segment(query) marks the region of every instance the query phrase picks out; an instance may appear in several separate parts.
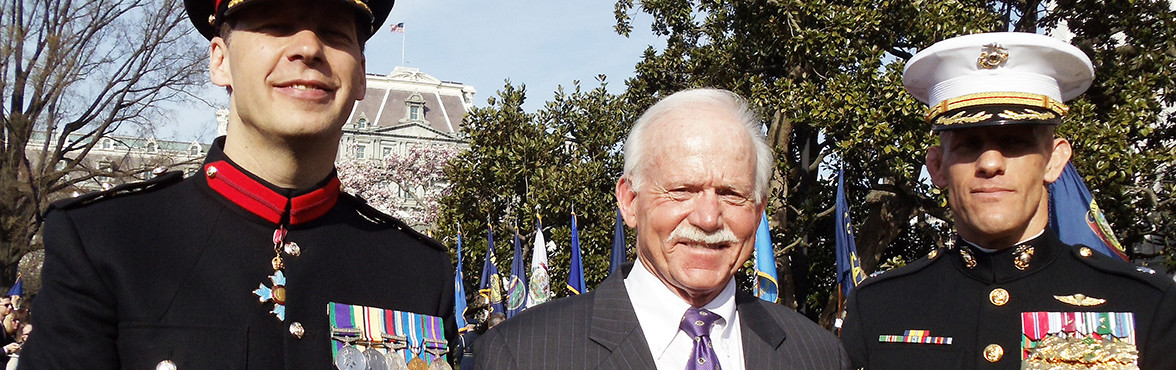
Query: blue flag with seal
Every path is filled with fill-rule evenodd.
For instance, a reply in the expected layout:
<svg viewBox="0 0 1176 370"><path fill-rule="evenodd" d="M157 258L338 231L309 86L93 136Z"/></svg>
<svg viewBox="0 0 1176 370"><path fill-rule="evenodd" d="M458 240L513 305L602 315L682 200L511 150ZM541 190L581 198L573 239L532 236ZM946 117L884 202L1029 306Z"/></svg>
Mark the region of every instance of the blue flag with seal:
<svg viewBox="0 0 1176 370"><path fill-rule="evenodd" d="M503 294L502 283L497 266L496 258L494 252L494 244L492 227L488 227L488 240L485 259L479 289L479 294L487 298L489 305L487 315L496 312L500 312L505 313L503 302Z"/></svg>
<svg viewBox="0 0 1176 370"><path fill-rule="evenodd" d="M1128 260L1125 250L1115 237L1108 223L1081 177L1071 163L1067 163L1059 179L1049 186L1050 206L1049 224L1057 234L1062 242L1073 245L1078 244L1086 245L1106 255L1124 260Z"/></svg>
<svg viewBox="0 0 1176 370"><path fill-rule="evenodd" d="M757 233L755 244L755 271L756 275L754 291L757 297L766 301L776 303L778 298L778 285L776 265L774 250L770 236L770 231L765 211L761 220Z"/></svg>
<svg viewBox="0 0 1176 370"><path fill-rule="evenodd" d="M856 254L856 245L854 239L849 210L846 200L844 188L844 170L839 168L838 177L838 184L835 207L835 222L836 228L835 233L837 272L837 282L840 287L843 297L847 297L850 291L865 279L865 274L860 265L860 261Z"/></svg>
<svg viewBox="0 0 1176 370"><path fill-rule="evenodd" d="M457 236L457 261L455 275L455 311L456 321L459 332L463 332L467 330L467 323L464 316L467 306L466 298L462 274L463 269L462 246L461 233L459 229Z"/></svg>
<svg viewBox="0 0 1176 370"><path fill-rule="evenodd" d="M576 215L572 212L571 231L571 251L569 275L567 283L568 288L572 294L578 295L585 292L585 286L580 245Z"/></svg>
<svg viewBox="0 0 1176 370"><path fill-rule="evenodd" d="M610 275L618 269L625 263L626 259L625 236L623 219L619 208L617 208L616 218L614 228L614 238L612 247L609 271Z"/></svg>
<svg viewBox="0 0 1176 370"><path fill-rule="evenodd" d="M506 305L506 316L508 319L512 317L525 309L526 298L528 290L527 286L526 268L524 262L520 239L517 229L516 228L514 238L514 254L513 258L509 284L507 288Z"/></svg>

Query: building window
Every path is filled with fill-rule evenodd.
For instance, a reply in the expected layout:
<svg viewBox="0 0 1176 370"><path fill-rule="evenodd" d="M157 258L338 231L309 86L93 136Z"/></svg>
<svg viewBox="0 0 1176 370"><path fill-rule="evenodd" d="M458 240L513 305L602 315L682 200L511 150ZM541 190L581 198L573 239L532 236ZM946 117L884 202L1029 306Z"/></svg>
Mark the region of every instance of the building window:
<svg viewBox="0 0 1176 370"><path fill-rule="evenodd" d="M359 159L366 159L366 145L357 145L356 148L356 158Z"/></svg>
<svg viewBox="0 0 1176 370"><path fill-rule="evenodd" d="M392 148L390 147L383 147L382 150L382 158L387 158L391 156L392 152Z"/></svg>
<svg viewBox="0 0 1176 370"><path fill-rule="evenodd" d="M364 129L368 128L368 121L365 117L361 117L357 120L356 125L358 129Z"/></svg>
<svg viewBox="0 0 1176 370"><path fill-rule="evenodd" d="M148 142L146 146L146 151L150 153L153 153L158 151L158 147L156 143L154 142Z"/></svg>
<svg viewBox="0 0 1176 370"><path fill-rule="evenodd" d="M198 156L201 152L201 146L198 144L194 144L189 147L189 154L193 156Z"/></svg>
<svg viewBox="0 0 1176 370"><path fill-rule="evenodd" d="M102 141L101 145L102 149L107 150L113 150L114 144L112 139L108 138L104 138Z"/></svg>
<svg viewBox="0 0 1176 370"><path fill-rule="evenodd" d="M400 121L400 123L421 123L428 124L426 117L429 109L425 106L426 102L422 95L418 92L414 92L411 96L404 100L405 106L405 111L404 116Z"/></svg>

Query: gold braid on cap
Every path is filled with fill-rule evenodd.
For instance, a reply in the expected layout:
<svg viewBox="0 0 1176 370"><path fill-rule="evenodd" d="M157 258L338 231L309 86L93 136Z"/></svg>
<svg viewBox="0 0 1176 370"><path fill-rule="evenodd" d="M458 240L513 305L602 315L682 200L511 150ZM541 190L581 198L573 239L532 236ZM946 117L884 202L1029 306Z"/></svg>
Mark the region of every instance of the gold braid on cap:
<svg viewBox="0 0 1176 370"><path fill-rule="evenodd" d="M1017 105L1046 108L1061 117L1068 113L1069 107L1062 103L1048 96L1037 94L1010 92L990 92L965 95L943 101L929 108L926 117L927 122L933 122L935 118L947 112L969 107L983 105Z"/></svg>

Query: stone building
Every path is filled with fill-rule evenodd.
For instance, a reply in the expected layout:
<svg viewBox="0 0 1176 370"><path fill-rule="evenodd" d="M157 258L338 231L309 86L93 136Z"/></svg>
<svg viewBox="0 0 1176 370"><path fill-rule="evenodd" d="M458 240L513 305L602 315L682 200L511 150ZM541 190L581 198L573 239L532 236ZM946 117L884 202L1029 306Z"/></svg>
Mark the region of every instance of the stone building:
<svg viewBox="0 0 1176 370"><path fill-rule="evenodd" d="M355 105L345 125L340 154L352 156L357 159L380 159L394 152L403 152L409 144L435 144L450 145L463 148L467 147L460 131L464 116L473 106L475 88L456 82L443 81L411 67L397 67L388 76L368 75L366 98Z"/></svg>

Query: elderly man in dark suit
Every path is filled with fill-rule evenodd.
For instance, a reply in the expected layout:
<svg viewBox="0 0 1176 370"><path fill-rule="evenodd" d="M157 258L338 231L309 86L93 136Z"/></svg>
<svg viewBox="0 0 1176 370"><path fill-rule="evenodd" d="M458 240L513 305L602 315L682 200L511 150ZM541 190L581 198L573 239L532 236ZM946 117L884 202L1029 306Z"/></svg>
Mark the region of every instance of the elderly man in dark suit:
<svg viewBox="0 0 1176 370"><path fill-rule="evenodd" d="M477 365L482 369L547 368L613 368L708 369L813 368L828 369L848 367L848 358L834 336L786 307L766 302L737 289L732 278L752 253L773 162L770 147L766 144L759 118L738 95L724 90L698 89L676 93L655 104L638 119L626 141L624 174L616 186L616 196L627 225L637 230L638 262L615 273L591 293L559 300L530 309L486 333L478 342Z"/></svg>

